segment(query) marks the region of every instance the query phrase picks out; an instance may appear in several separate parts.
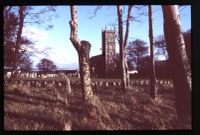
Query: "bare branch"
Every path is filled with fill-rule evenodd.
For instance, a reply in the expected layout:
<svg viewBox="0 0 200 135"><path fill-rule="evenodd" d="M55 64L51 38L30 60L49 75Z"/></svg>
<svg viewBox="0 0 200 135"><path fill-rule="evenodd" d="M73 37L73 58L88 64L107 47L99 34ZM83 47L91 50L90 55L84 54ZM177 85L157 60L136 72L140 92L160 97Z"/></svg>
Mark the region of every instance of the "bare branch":
<svg viewBox="0 0 200 135"><path fill-rule="evenodd" d="M72 43L77 50L78 51L80 50L81 44L81 43L78 37L78 22L77 24L78 20L76 7L72 5L71 7L70 5L71 15L71 21L69 22L70 24L71 30L70 35L70 39Z"/></svg>
<svg viewBox="0 0 200 135"><path fill-rule="evenodd" d="M50 25L52 18L56 16L55 14L56 8L55 6L49 6L45 8L43 8L38 11L39 10L34 10L31 6L27 6L27 9L25 15L26 16L24 21L25 25L26 23L31 24L35 24L39 26L40 27L44 28L45 30L49 30L53 28L51 24ZM48 12L48 16L44 14L47 14Z"/></svg>
<svg viewBox="0 0 200 135"><path fill-rule="evenodd" d="M118 26L119 24L118 29L118 33L119 39L120 43L119 41L120 46L123 46L123 28L122 15L122 7L118 5L117 7L118 21Z"/></svg>
<svg viewBox="0 0 200 135"><path fill-rule="evenodd" d="M94 18L99 10L104 6L97 6L92 14L92 16L88 18L90 19Z"/></svg>
<svg viewBox="0 0 200 135"><path fill-rule="evenodd" d="M128 11L126 24L126 28L124 40L124 48L126 46L128 38L129 30L129 26L131 18L130 19L131 11L131 10L133 6L131 5L128 6Z"/></svg>
<svg viewBox="0 0 200 135"><path fill-rule="evenodd" d="M180 5L178 6L179 12L181 12L187 7L189 6L186 5Z"/></svg>
<svg viewBox="0 0 200 135"><path fill-rule="evenodd" d="M117 40L119 44L119 38L117 34L115 34L115 37Z"/></svg>

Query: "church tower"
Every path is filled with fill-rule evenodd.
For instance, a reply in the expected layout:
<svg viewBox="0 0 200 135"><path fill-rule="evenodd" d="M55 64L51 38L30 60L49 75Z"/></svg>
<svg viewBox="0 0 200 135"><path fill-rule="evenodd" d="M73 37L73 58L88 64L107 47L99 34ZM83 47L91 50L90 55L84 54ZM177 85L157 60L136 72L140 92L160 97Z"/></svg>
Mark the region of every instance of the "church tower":
<svg viewBox="0 0 200 135"><path fill-rule="evenodd" d="M107 74L111 72L111 71L114 67L114 65L113 65L116 53L116 49L115 34L116 33L115 28L113 29L107 30L105 27L105 30L102 30L102 54L104 57L105 70L105 74Z"/></svg>

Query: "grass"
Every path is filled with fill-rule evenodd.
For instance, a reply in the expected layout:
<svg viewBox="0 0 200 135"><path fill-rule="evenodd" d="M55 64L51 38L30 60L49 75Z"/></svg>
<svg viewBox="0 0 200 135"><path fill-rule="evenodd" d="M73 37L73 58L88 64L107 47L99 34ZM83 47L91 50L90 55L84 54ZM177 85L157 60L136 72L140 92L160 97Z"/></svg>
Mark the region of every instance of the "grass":
<svg viewBox="0 0 200 135"><path fill-rule="evenodd" d="M67 90L63 87L58 88L50 85L45 87L32 87L25 85L4 83L4 126L5 130L155 130L191 129L191 119L189 119L183 123L178 120L175 105L175 100L173 85L158 85L158 97L154 100L150 98L148 94L149 86L147 85L138 85L126 92L124 105L122 102L121 91L120 87L98 88L93 89L94 93L94 98L90 103L84 104L81 99L81 87L72 87L73 94L67 93Z"/></svg>

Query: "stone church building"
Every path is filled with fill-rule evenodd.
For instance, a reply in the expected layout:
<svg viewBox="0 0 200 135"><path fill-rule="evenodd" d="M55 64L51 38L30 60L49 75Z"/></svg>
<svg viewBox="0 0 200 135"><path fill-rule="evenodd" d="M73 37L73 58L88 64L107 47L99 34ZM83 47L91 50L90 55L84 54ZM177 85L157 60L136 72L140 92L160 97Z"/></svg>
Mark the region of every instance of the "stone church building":
<svg viewBox="0 0 200 135"><path fill-rule="evenodd" d="M93 77L104 77L108 76L110 77L116 74L117 67L117 63L116 46L116 41L115 36L116 32L114 27L114 29L108 29L104 28L106 29L102 30L102 54L95 56L94 56L90 58L90 65L91 73Z"/></svg>

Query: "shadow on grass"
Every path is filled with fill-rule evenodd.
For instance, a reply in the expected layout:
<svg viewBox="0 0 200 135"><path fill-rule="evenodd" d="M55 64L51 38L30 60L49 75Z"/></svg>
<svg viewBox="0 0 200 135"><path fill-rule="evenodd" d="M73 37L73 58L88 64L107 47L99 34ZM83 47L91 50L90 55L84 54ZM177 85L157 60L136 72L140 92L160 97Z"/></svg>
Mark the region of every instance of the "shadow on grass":
<svg viewBox="0 0 200 135"><path fill-rule="evenodd" d="M18 113L12 112L7 112L3 115L6 115L4 116L10 119L15 119L15 121L20 121L20 120L22 121L23 119L23 122L19 122L17 123L21 125L17 125L19 127L28 127L30 131L31 130L39 130L35 128L37 128L36 123L44 123L41 125L45 125L45 127L40 127L40 129L45 130L49 129L50 128L52 130L62 130L63 128L63 124L57 121L50 119L47 117L48 118L42 117L37 117L40 115L33 116L35 115L25 114ZM16 126L15 124L15 123L8 122L4 122L4 128L5 130L9 130L14 129L13 126ZM25 121L27 122L24 122Z"/></svg>
<svg viewBox="0 0 200 135"><path fill-rule="evenodd" d="M159 89L158 96L159 94L159 100L152 100L149 96L148 92L149 90L149 86L133 86L133 89L126 93L125 97L126 97L125 103L123 106L122 99L122 94L121 89L117 87L101 88L93 89L95 98L91 105L84 105L82 101L82 91L80 87L72 87L73 95L69 98L70 106L64 108L64 104L63 99L59 99L55 93L60 92L60 95L65 94L65 91L60 91L61 89L54 88L50 89L49 88L45 89L45 88L40 89L38 88L33 90L31 89L26 93L15 92L5 91L4 97L6 102L5 107L9 104L7 111L5 114L9 122L6 123L6 129L12 129L16 125L18 126L22 123L21 129L26 129L26 124L29 125L29 129L39 129L34 127L34 123L44 123L44 127L40 129L45 130L45 129L56 130L62 130L63 121L66 119L70 119L72 126L72 130L105 130L109 129L114 130L123 129L141 130L164 129L175 129L177 128L171 124L175 120L174 115L176 114L175 110L174 101L169 100L164 97L166 95L173 94L173 90L165 90L163 91ZM29 108L26 110L22 110L27 108L27 104L31 104L33 108ZM27 122L21 122L21 119L25 119ZM31 123L33 124L28 124L28 121L35 121ZM17 114L16 107L20 108ZM12 125L13 127L9 128L9 125ZM21 105L23 109L20 110ZM11 122L13 119L14 123ZM11 108L9 111L9 107ZM12 110L13 112L9 112Z"/></svg>
<svg viewBox="0 0 200 135"><path fill-rule="evenodd" d="M37 106L38 105L42 103L47 107L52 107L50 106L59 107L64 107L67 105L64 102L57 100L44 99L33 96L21 96L17 95L17 96L13 94L4 94L4 101L6 101L7 99L8 102L13 101L11 102L23 103Z"/></svg>

